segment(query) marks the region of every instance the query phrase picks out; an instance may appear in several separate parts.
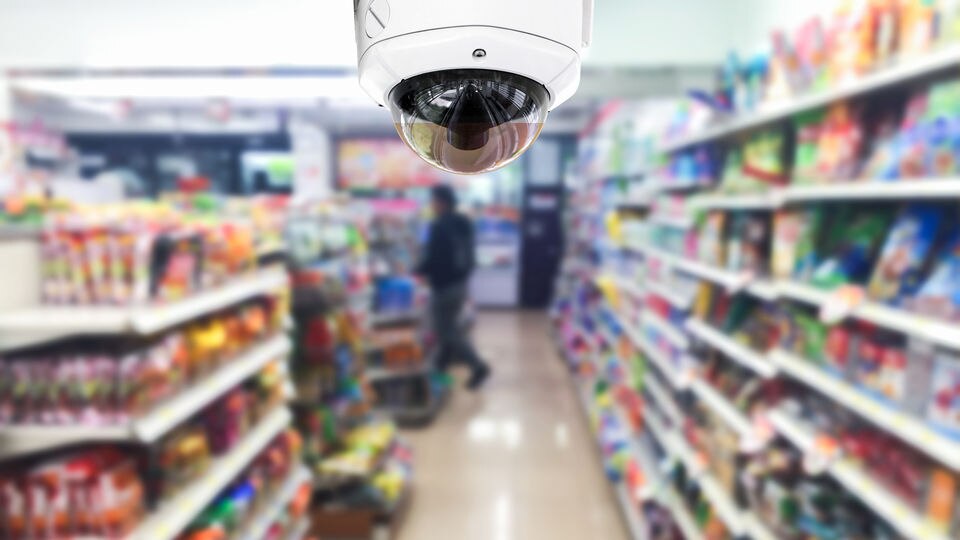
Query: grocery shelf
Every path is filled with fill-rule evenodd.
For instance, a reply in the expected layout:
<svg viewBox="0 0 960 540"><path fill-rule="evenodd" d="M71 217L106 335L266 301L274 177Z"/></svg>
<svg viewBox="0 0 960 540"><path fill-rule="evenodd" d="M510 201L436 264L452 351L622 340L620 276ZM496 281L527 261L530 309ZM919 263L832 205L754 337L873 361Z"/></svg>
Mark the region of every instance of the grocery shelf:
<svg viewBox="0 0 960 540"><path fill-rule="evenodd" d="M688 216L678 216L654 215L647 220L650 224L685 230L692 228L694 225L694 220Z"/></svg>
<svg viewBox="0 0 960 540"><path fill-rule="evenodd" d="M783 371L858 414L877 426L894 435L954 470L960 471L960 443L941 434L915 417L885 405L860 391L846 382L829 374L812 363L780 349L770 352L769 359Z"/></svg>
<svg viewBox="0 0 960 540"><path fill-rule="evenodd" d="M157 440L173 428L200 411L223 394L255 374L267 364L289 353L291 346L289 339L284 335L277 335L255 346L238 357L229 361L188 388L159 405L147 414L126 424L114 426L103 426L76 424L68 425L12 425L0 426L0 458L9 457L84 442L135 442L148 444Z"/></svg>
<svg viewBox="0 0 960 540"><path fill-rule="evenodd" d="M689 310L693 302L693 298L684 298L665 284L654 281L647 281L646 288L649 293L657 296L663 299L676 308L683 311Z"/></svg>
<svg viewBox="0 0 960 540"><path fill-rule="evenodd" d="M683 414L672 397L670 392L661 385L655 377L646 376L643 383L644 387L648 390L661 409L676 426L682 424Z"/></svg>
<svg viewBox="0 0 960 540"><path fill-rule="evenodd" d="M664 499L665 506L669 509L676 523L686 540L705 540L704 534L700 531L692 514L683 501L673 488L670 488Z"/></svg>
<svg viewBox="0 0 960 540"><path fill-rule="evenodd" d="M689 339L683 331L659 315L650 310L645 310L642 316L642 324L653 328L679 350L686 350L689 346Z"/></svg>
<svg viewBox="0 0 960 540"><path fill-rule="evenodd" d="M646 294L647 290L642 286L635 282L622 277L609 274L605 276L621 291L638 298L643 298Z"/></svg>
<svg viewBox="0 0 960 540"><path fill-rule="evenodd" d="M945 531L935 523L925 518L892 493L883 485L869 476L860 466L849 460L839 459L828 466L829 474L850 492L906 537L928 540L949 540ZM783 410L775 410L768 413L768 418L778 432L804 452L812 450L816 435L805 425Z"/></svg>
<svg viewBox="0 0 960 540"><path fill-rule="evenodd" d="M777 372L776 368L765 356L738 342L730 336L699 319L691 318L686 321L686 328L690 333L726 355L730 359L744 366L765 378L773 378Z"/></svg>
<svg viewBox="0 0 960 540"><path fill-rule="evenodd" d="M645 540L649 538L643 521L639 515L637 505L634 503L627 486L622 480L614 485L614 489L617 500L621 508L621 513L624 517L630 536L634 540Z"/></svg>
<svg viewBox="0 0 960 540"><path fill-rule="evenodd" d="M374 326L388 326L415 323L419 323L423 319L425 312L423 309L415 309L407 312L387 313L381 313L375 314L371 317L371 321Z"/></svg>
<svg viewBox="0 0 960 540"><path fill-rule="evenodd" d="M786 202L792 203L814 201L877 200L953 199L960 198L960 178L920 178L916 179L902 179L887 181L859 181L839 182L821 185L795 186L787 188L783 196Z"/></svg>
<svg viewBox="0 0 960 540"><path fill-rule="evenodd" d="M668 179L660 178L652 178L647 181L650 188L653 193L665 193L670 192L695 190L710 187L711 184L696 180L673 181Z"/></svg>
<svg viewBox="0 0 960 540"><path fill-rule="evenodd" d="M301 540L306 537L311 525L311 521L309 516L305 516L300 518L290 530L288 534L285 538L285 540Z"/></svg>
<svg viewBox="0 0 960 540"><path fill-rule="evenodd" d="M374 382L387 380L422 377L428 375L431 371L427 365L422 365L411 368L409 367L401 368L382 367L372 368L366 368L364 373L368 382Z"/></svg>
<svg viewBox="0 0 960 540"><path fill-rule="evenodd" d="M709 194L692 198L689 203L690 207L700 210L771 210L781 207L783 200L783 193L771 193L745 194Z"/></svg>
<svg viewBox="0 0 960 540"><path fill-rule="evenodd" d="M693 145L725 137L738 132L754 128L789 117L798 113L822 107L838 101L868 93L954 67L960 62L960 46L949 46L934 52L915 57L904 58L901 62L897 62L834 88L816 92L771 104L758 111L741 115L721 124L709 127L697 133L662 145L661 152L671 153Z"/></svg>
<svg viewBox="0 0 960 540"><path fill-rule="evenodd" d="M266 537L271 525L280 518L301 487L306 483L311 481L312 475L309 469L301 464L293 470L275 495L265 507L246 528L244 533L240 536L240 540L261 540Z"/></svg>
<svg viewBox="0 0 960 540"><path fill-rule="evenodd" d="M268 444L290 424L292 414L285 408L279 408L268 415L246 435L240 443L223 457L213 460L208 471L200 478L191 483L170 500L165 502L154 512L129 536L126 540L172 540L226 487L233 481Z"/></svg>
<svg viewBox="0 0 960 540"><path fill-rule="evenodd" d="M631 329L626 329L627 334L631 336L635 343L644 353L647 358L656 366L667 381L676 389L683 389L688 385L684 374L678 373L677 368L673 366L669 360L659 350L643 337L635 335Z"/></svg>
<svg viewBox="0 0 960 540"><path fill-rule="evenodd" d="M48 340L77 335L99 335L132 333L148 335L226 308L248 299L271 292L288 284L288 276L281 267L261 270L250 276L238 278L222 286L198 293L186 299L162 304L127 307L101 306L62 306L44 305L0 314L0 347L8 348L26 335L36 335Z"/></svg>
<svg viewBox="0 0 960 540"><path fill-rule="evenodd" d="M674 255L658 249L647 246L643 248L644 253L651 257L659 259L664 263L679 271L724 287L731 294L735 294L745 290L754 296L766 301L776 300L778 292L774 283L761 279L757 279L750 273L738 273L718 268L708 264Z"/></svg>
<svg viewBox="0 0 960 540"><path fill-rule="evenodd" d="M699 379L692 382L691 389L694 394L705 403L723 419L728 425L732 429L739 434L741 438L748 438L752 436L753 432L752 424L747 416L739 410L724 396L704 380Z"/></svg>
<svg viewBox="0 0 960 540"><path fill-rule="evenodd" d="M925 316L875 302L868 301L860 304L850 310L847 316L870 322L879 326L950 348L960 349L960 333L955 322ZM793 281L781 281L775 285L781 296L820 307L828 305L834 296L831 291L820 289L811 285Z"/></svg>
<svg viewBox="0 0 960 540"><path fill-rule="evenodd" d="M716 478L708 474L703 474L697 481L704 496L711 504L717 515L726 525L728 529L735 538L746 534L747 530L745 517L747 513L741 511L731 495L727 493Z"/></svg>
<svg viewBox="0 0 960 540"><path fill-rule="evenodd" d="M769 529L754 513L744 513L744 523L747 535L753 540L779 540L779 537L771 531Z"/></svg>
<svg viewBox="0 0 960 540"><path fill-rule="evenodd" d="M720 518L736 537L746 532L744 516L730 495L726 493L718 481L707 472L700 458L678 432L664 428L655 417L647 416L645 424L649 427L652 434L661 444L669 455L684 464L691 478L695 479L705 497L709 500Z"/></svg>

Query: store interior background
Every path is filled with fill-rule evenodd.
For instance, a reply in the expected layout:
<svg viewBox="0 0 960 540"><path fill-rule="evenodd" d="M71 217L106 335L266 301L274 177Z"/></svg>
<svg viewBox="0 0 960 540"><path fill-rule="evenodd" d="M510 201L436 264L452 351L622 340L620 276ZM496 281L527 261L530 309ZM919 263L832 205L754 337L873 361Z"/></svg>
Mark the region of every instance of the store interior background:
<svg viewBox="0 0 960 540"><path fill-rule="evenodd" d="M374 105L357 84L353 14L349 0L168 0L160 3L135 0L0 0L0 196L45 194L87 205L153 198L202 177L214 195L229 197L287 195L297 204L350 200L375 201L385 212L418 213L429 204L429 186L444 182L454 185L479 227L478 268L471 284L472 312L480 322L474 335L482 355L494 359L495 374L485 394L463 392L458 381L451 404L431 427L403 433L403 443L389 448L407 465L412 461L417 489L409 518L391 533L404 540L448 539L454 529L470 540L557 540L653 538L636 530L657 525L642 489L624 496L624 446L605 440L597 409L611 409L605 388L585 397L551 339L550 309L556 300L559 277L570 248L572 205L598 202L591 186L616 184L616 200L647 197L643 177L663 161L664 130L692 90L714 90L730 50L749 58L753 52L770 51L773 30L792 32L813 16L831 13L840 0L597 0L592 45L585 54L582 83L575 97L551 113L539 139L521 159L501 170L480 176L457 176L433 170L402 145L388 111ZM907 538L945 538L943 523L933 523L923 512L846 470L846 485ZM709 537L711 525L732 515L745 534L735 535L728 526L711 538L771 538L748 510L699 502L695 537ZM881 425L888 414L842 388L838 400ZM896 417L890 429L907 438L941 441L941 433L914 427L914 418ZM587 239L601 252L608 246L602 217L595 216ZM12 135L16 159L4 161L4 128ZM0 308L0 333L34 323L9 322ZM697 393L665 379L670 397ZM960 529L960 511L952 498L953 533ZM8 435L0 425L0 474ZM0 291L1 308L23 291ZM953 440L932 453L942 457L959 446ZM681 322L678 341L695 342ZM746 419L724 409L745 432ZM960 468L956 454L947 457L953 470ZM610 339L599 331L583 341ZM603 321L604 309L597 309L592 322ZM582 409L596 404L584 422ZM649 520L637 525L631 512ZM960 483L954 471L946 482Z"/></svg>

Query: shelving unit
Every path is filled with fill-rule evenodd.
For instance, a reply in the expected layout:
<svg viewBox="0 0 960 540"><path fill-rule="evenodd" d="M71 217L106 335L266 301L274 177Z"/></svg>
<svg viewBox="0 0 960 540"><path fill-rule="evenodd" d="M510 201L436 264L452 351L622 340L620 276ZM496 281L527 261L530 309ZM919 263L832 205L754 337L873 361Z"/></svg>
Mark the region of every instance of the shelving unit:
<svg viewBox="0 0 960 540"><path fill-rule="evenodd" d="M900 84L952 68L960 62L960 46L951 46L922 56L906 58L901 62L878 68L872 73L834 88L787 100L771 105L759 111L742 115L727 122L705 129L698 133L669 142L661 147L662 153L672 153L693 145L726 137L746 130L763 126L799 113L826 106L830 104Z"/></svg>
<svg viewBox="0 0 960 540"><path fill-rule="evenodd" d="M913 416L884 405L839 379L832 376L812 363L782 350L775 350L770 355L770 359L785 372L885 430L895 435L931 457L955 470L960 471L960 443L941 434Z"/></svg>
<svg viewBox="0 0 960 540"><path fill-rule="evenodd" d="M935 524L926 519L891 493L883 486L863 472L861 468L852 462L841 459L828 465L828 473L866 505L885 518L902 534L909 538L936 540L948 540L948 536ZM781 410L775 410L768 413L768 418L779 433L802 451L810 452L814 446L815 433L792 417L789 413Z"/></svg>
<svg viewBox="0 0 960 540"><path fill-rule="evenodd" d="M689 318L686 323L686 329L694 336L707 343L712 347L722 352L729 358L765 378L773 378L776 374L776 367L762 355L755 352L731 338L728 334L722 332L702 321L694 318Z"/></svg>
<svg viewBox="0 0 960 540"><path fill-rule="evenodd" d="M12 425L0 426L0 459L48 449L86 442L132 442L146 444L153 443L169 431L201 410L229 390L255 374L267 364L289 353L291 346L287 336L277 335L263 342L232 360L179 394L170 399L143 416L123 425Z"/></svg>
<svg viewBox="0 0 960 540"><path fill-rule="evenodd" d="M293 470L273 498L245 530L239 539L244 540L260 540L265 538L270 527L283 513L301 486L311 481L312 474L305 466L301 465L293 469ZM295 531L297 527L292 527L291 533Z"/></svg>
<svg viewBox="0 0 960 540"><path fill-rule="evenodd" d="M291 413L285 408L280 408L271 413L248 433L239 444L225 456L214 460L207 472L199 479L190 484L172 499L163 503L159 509L152 513L126 540L172 540L232 481L240 474L259 452L265 448L267 444L291 423Z"/></svg>
<svg viewBox="0 0 960 540"><path fill-rule="evenodd" d="M170 328L201 316L222 310L250 298L271 292L288 284L287 274L281 269L265 269L206 291L202 291L183 300L164 304L129 307L91 307L42 305L0 313L0 348L24 345L24 336L31 336L36 343L76 335L104 335L127 334L149 335Z"/></svg>

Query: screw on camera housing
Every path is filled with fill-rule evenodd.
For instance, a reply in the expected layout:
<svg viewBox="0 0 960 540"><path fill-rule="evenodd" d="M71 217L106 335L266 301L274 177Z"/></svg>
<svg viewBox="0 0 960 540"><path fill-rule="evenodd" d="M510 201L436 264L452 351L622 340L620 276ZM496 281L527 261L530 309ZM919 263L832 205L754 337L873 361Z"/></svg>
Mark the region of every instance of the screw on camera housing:
<svg viewBox="0 0 960 540"><path fill-rule="evenodd" d="M472 56L476 59L482 59L486 57L487 56L487 52L483 49L481 48L477 48L479 49L474 50L472 54Z"/></svg>

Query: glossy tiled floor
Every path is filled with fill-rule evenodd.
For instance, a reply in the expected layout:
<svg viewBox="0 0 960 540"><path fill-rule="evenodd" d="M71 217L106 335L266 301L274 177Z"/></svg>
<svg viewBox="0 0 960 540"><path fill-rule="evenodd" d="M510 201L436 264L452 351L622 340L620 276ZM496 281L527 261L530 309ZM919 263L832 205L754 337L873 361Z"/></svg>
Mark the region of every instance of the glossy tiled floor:
<svg viewBox="0 0 960 540"><path fill-rule="evenodd" d="M400 540L616 540L627 539L611 489L603 475L588 427L569 378L550 341L546 315L496 312L481 314L474 334L477 347L496 369L483 392L474 395L458 388L449 406L429 429L405 433L416 452L416 482L412 505L401 530Z"/></svg>

